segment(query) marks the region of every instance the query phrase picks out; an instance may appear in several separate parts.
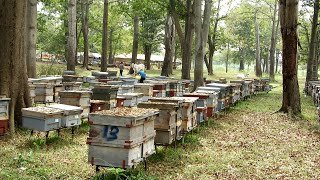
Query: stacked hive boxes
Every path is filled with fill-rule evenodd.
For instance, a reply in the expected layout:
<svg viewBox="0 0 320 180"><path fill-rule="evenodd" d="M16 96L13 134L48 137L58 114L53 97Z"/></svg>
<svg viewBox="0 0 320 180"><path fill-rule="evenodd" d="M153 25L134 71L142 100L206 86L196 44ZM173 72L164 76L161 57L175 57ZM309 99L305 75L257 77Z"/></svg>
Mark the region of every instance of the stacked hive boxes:
<svg viewBox="0 0 320 180"><path fill-rule="evenodd" d="M226 108L230 106L232 103L233 96L232 98L232 96L233 94L231 86L227 84L215 83L211 83L206 85L209 87L212 87L219 88L221 93L225 94L224 101L224 105Z"/></svg>
<svg viewBox="0 0 320 180"><path fill-rule="evenodd" d="M9 125L9 121L8 123L9 117L9 108L10 98L0 97L0 136L5 134L7 132Z"/></svg>
<svg viewBox="0 0 320 180"><path fill-rule="evenodd" d="M189 132L194 128L195 128L197 123L196 116L197 115L196 108L196 101L200 98L196 97L173 97L173 99L180 100L184 100L184 102L182 104L182 126L181 124L182 133L185 134L188 132Z"/></svg>
<svg viewBox="0 0 320 180"><path fill-rule="evenodd" d="M209 95L207 99L207 117L211 117L214 116L215 113L218 112L218 99L219 89L215 88L207 87L206 86L207 90L196 90L195 92L200 95L205 94Z"/></svg>
<svg viewBox="0 0 320 180"><path fill-rule="evenodd" d="M108 167L118 167L126 169L130 168L147 157L155 153L154 140L155 136L154 125L154 121L157 111L152 109L128 108L117 108L113 110L102 111L90 114L89 118L90 128L89 136L87 139L87 144L89 145L88 162L94 165Z"/></svg>
<svg viewBox="0 0 320 180"><path fill-rule="evenodd" d="M34 84L35 88L35 100L34 98L35 103L50 103L54 102L54 94L53 85L44 83L36 83Z"/></svg>
<svg viewBox="0 0 320 180"><path fill-rule="evenodd" d="M64 82L62 83L63 85L63 89L67 91L79 91L82 85L82 82Z"/></svg>
<svg viewBox="0 0 320 180"><path fill-rule="evenodd" d="M240 84L240 88L239 97L240 99L238 100L244 100L245 96L244 97L245 93L244 91L245 87L245 81L243 80L234 80L229 82L232 84Z"/></svg>
<svg viewBox="0 0 320 180"><path fill-rule="evenodd" d="M82 118L88 118L88 115L90 111L90 107L91 105L90 101L92 94L92 92L90 91L61 91L60 93L59 91L60 100L61 104L63 104L75 106L81 107L83 110L82 114L81 115Z"/></svg>
<svg viewBox="0 0 320 180"><path fill-rule="evenodd" d="M176 140L178 140L182 138L181 129L182 120L181 119L181 112L182 102L184 102L180 100L170 101L165 102L160 100L156 102L145 102L138 104L139 109L140 108L145 108L158 109L159 111L159 116L156 118L154 127L156 131L155 144L164 145L168 145L175 141ZM175 103L178 102L180 103Z"/></svg>
<svg viewBox="0 0 320 180"><path fill-rule="evenodd" d="M184 96L187 97L198 97L198 98L196 102L196 111L197 113L196 117L197 121L195 126L196 126L201 123L207 120L207 106L209 95L210 94L202 94L194 92L195 93L185 93Z"/></svg>
<svg viewBox="0 0 320 180"><path fill-rule="evenodd" d="M154 81L150 83L154 84L153 91L153 97L165 97L166 95L166 83L164 82L160 82Z"/></svg>
<svg viewBox="0 0 320 180"><path fill-rule="evenodd" d="M97 110L109 110L115 108L117 103L117 97L118 89L120 89L116 86L106 85L99 85L101 86L96 86L92 89L93 95L93 100L100 100L97 102L97 101L93 101L94 104L96 102L98 103L95 105L99 106L99 104L101 105L100 108L94 108ZM102 108L105 107L106 109ZM105 105L102 104L105 103Z"/></svg>
<svg viewBox="0 0 320 180"><path fill-rule="evenodd" d="M126 107L132 107L136 106L143 101L143 93L126 93L119 96L123 98L123 106Z"/></svg>
<svg viewBox="0 0 320 180"><path fill-rule="evenodd" d="M143 93L142 101L145 102L147 102L153 95L153 89L154 85L152 84L138 83L134 85L134 92L137 93Z"/></svg>
<svg viewBox="0 0 320 180"><path fill-rule="evenodd" d="M61 119L61 127L70 127L77 126L81 124L81 114L83 110L81 107L73 106L62 104L54 104L56 105L52 105L48 106L48 107L61 110L63 111L63 115Z"/></svg>

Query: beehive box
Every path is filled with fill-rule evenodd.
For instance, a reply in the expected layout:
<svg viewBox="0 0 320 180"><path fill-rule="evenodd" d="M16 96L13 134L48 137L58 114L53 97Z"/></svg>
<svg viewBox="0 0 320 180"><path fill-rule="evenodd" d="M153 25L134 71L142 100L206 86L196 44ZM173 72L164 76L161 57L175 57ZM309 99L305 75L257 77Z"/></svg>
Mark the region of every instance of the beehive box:
<svg viewBox="0 0 320 180"><path fill-rule="evenodd" d="M63 89L67 91L76 91L80 90L81 85L82 87L82 82L63 82Z"/></svg>
<svg viewBox="0 0 320 180"><path fill-rule="evenodd" d="M170 144L176 139L180 139L181 137L182 131L181 127L182 123L181 117L178 117L178 110L180 105L176 103L164 102L159 101L161 102L145 102L138 104L138 107L144 108L148 108L159 109L160 112L158 117L156 118L155 122L155 126L156 134L155 143L161 145L166 145Z"/></svg>
<svg viewBox="0 0 320 180"><path fill-rule="evenodd" d="M200 124L207 120L206 109L205 107L197 107L196 111L197 113L197 123Z"/></svg>
<svg viewBox="0 0 320 180"><path fill-rule="evenodd" d="M119 86L118 95L126 94L127 93L134 93L134 86L132 85L121 85L123 86Z"/></svg>
<svg viewBox="0 0 320 180"><path fill-rule="evenodd" d="M82 118L87 118L89 113L90 113L90 103L92 92L90 91L63 91L59 92L60 99L60 103L69 105L81 107L83 110L82 114L81 115Z"/></svg>
<svg viewBox="0 0 320 180"><path fill-rule="evenodd" d="M83 110L81 107L73 106L62 104L54 104L56 105L52 105L48 106L48 107L61 110L63 111L63 116L61 119L61 126L64 127L68 127L77 126L81 124L81 114Z"/></svg>
<svg viewBox="0 0 320 180"><path fill-rule="evenodd" d="M59 84L60 85L54 85L54 102L59 103L60 102L60 98L59 93L60 92L64 90L63 85Z"/></svg>
<svg viewBox="0 0 320 180"><path fill-rule="evenodd" d="M141 143L129 146L120 145L118 146L107 146L104 144L93 144L89 145L88 156L88 162L92 165L107 167L120 168L127 169L131 168L151 155L155 153L154 141L154 137L149 137L151 138L146 139Z"/></svg>
<svg viewBox="0 0 320 180"><path fill-rule="evenodd" d="M110 110L114 108L116 108L117 101L115 100L106 101L100 100L92 100L90 101L91 103L90 111L91 113L93 112L105 110Z"/></svg>
<svg viewBox="0 0 320 180"><path fill-rule="evenodd" d="M164 97L166 98L161 97L159 98L157 97L153 97L148 100L151 102L160 102L169 103L173 103L177 105L176 109L175 109L177 113L177 118L180 119L182 118L182 106L185 101L185 99L183 98L176 97L175 99L170 97ZM173 109L174 111L174 108Z"/></svg>
<svg viewBox="0 0 320 180"><path fill-rule="evenodd" d="M152 84L139 83L135 84L134 88L134 92L137 93L143 93L143 97L142 100L143 102L147 102L149 99L150 98L153 96L153 87L154 85Z"/></svg>
<svg viewBox="0 0 320 180"><path fill-rule="evenodd" d="M196 121L194 114L196 107L196 101L200 98L198 97L173 97L173 99L181 99L181 98L185 100L183 103L182 114L182 123L181 128L183 133L185 133L190 131L196 126L192 125L195 123L192 121Z"/></svg>
<svg viewBox="0 0 320 180"><path fill-rule="evenodd" d="M61 81L66 82L76 82L79 77L80 76L72 75L63 75L63 80Z"/></svg>
<svg viewBox="0 0 320 180"><path fill-rule="evenodd" d="M124 107L132 107L136 106L140 103L142 102L143 94L141 93L124 93L126 94L121 94L123 95L119 96L125 98L124 103Z"/></svg>
<svg viewBox="0 0 320 180"><path fill-rule="evenodd" d="M201 93L202 94L198 93L194 92L195 93L186 93L185 92L184 97L196 97L200 98L196 101L196 107L207 107L208 100L209 96L209 94Z"/></svg>
<svg viewBox="0 0 320 180"><path fill-rule="evenodd" d="M0 97L0 121L3 120L8 120L9 118L9 108L10 100L11 100L10 98Z"/></svg>
<svg viewBox="0 0 320 180"><path fill-rule="evenodd" d="M90 128L89 138L87 140L87 144L89 144L89 162L93 165L106 166L111 167L130 168L144 158L149 156L155 152L154 145L154 139L155 135L154 126L154 120L158 111L153 109L129 108L115 108L117 109L90 114L89 118Z"/></svg>
<svg viewBox="0 0 320 180"><path fill-rule="evenodd" d="M41 82L53 85L57 85L62 83L63 78L62 76L58 76L56 77L46 77L40 78Z"/></svg>
<svg viewBox="0 0 320 180"><path fill-rule="evenodd" d="M42 131L40 132L45 132L58 129L62 127L61 124L61 119L63 115L63 111L62 110L46 107L33 107L29 108L23 108L22 111L22 127L33 130Z"/></svg>
<svg viewBox="0 0 320 180"><path fill-rule="evenodd" d="M6 135L5 134L8 130L9 126L9 122L8 119L4 119L0 120L0 136Z"/></svg>
<svg viewBox="0 0 320 180"><path fill-rule="evenodd" d="M105 100L107 101L116 99L118 90L119 88L117 86L103 85L99 85L101 86L97 86L92 89L93 95L93 100Z"/></svg>

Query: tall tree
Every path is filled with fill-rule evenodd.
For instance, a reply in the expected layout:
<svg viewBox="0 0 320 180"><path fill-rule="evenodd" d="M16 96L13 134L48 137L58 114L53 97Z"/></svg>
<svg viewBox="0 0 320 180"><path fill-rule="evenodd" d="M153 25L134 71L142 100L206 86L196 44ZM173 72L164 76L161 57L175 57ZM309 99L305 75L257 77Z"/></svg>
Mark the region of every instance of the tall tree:
<svg viewBox="0 0 320 180"><path fill-rule="evenodd" d="M280 111L291 114L291 111L293 115L301 114L300 96L299 91L299 87L297 75L297 50L298 38L297 34L298 18L298 0L279 0L279 7L281 31L283 44L282 50L283 54L283 71L282 69L283 77L283 97L282 106Z"/></svg>
<svg viewBox="0 0 320 180"><path fill-rule="evenodd" d="M139 44L139 16L136 15L133 20L134 20L134 34L133 39L132 52L132 56L131 63L136 63L137 61L138 48Z"/></svg>
<svg viewBox="0 0 320 180"><path fill-rule="evenodd" d="M205 0L205 5L204 10L203 21L202 18L202 14L201 10L202 2L203 1L197 0L195 2L195 26L196 38L195 43L196 41L195 48L195 61L194 82L194 90L198 87L203 85L204 82L203 77L203 65L206 46L208 39L210 21L212 4L212 0Z"/></svg>
<svg viewBox="0 0 320 180"><path fill-rule="evenodd" d="M275 58L276 48L277 40L276 42L277 31L278 25L277 14L277 10L278 0L275 0L274 9L273 9L272 26L271 44L270 47L270 71L269 75L272 82L273 81L275 80Z"/></svg>
<svg viewBox="0 0 320 180"><path fill-rule="evenodd" d="M101 72L106 72L107 70L107 54L108 36L108 0L104 0L104 5L103 22L103 28L102 45L101 62Z"/></svg>
<svg viewBox="0 0 320 180"><path fill-rule="evenodd" d="M1 51L0 56L0 94L11 98L10 107L10 131L13 135L15 131L15 119L18 124L22 122L18 120L21 116L21 108L31 105L31 101L28 88L27 77L25 49L25 30L26 6L28 1L12 0L0 0L0 46Z"/></svg>
<svg viewBox="0 0 320 180"><path fill-rule="evenodd" d="M172 63L174 54L174 49L173 45L175 42L175 26L171 15L169 11L168 11L167 15L167 19L165 27L165 54L164 61L161 72L161 76L169 76L170 74L170 63Z"/></svg>
<svg viewBox="0 0 320 180"><path fill-rule="evenodd" d="M88 69L89 53L89 48L88 33L89 27L88 29L89 13L89 0L81 0L81 4L82 20L82 28L84 43L84 56L83 67L87 69Z"/></svg>
<svg viewBox="0 0 320 180"><path fill-rule="evenodd" d="M315 0L314 3L314 10L312 23L311 34L310 38L309 49L307 66L306 85L310 80L318 80L318 66L316 50L317 50L317 34L318 24L319 4L319 0Z"/></svg>
<svg viewBox="0 0 320 180"><path fill-rule="evenodd" d="M260 46L260 37L259 24L257 20L257 14L258 10L256 10L255 13L255 28L256 44L256 51L255 55L256 61L256 68L255 66L256 71L256 75L257 77L261 77L262 76L261 65L261 60L260 49L261 51Z"/></svg>
<svg viewBox="0 0 320 180"><path fill-rule="evenodd" d="M191 60L192 52L192 48L194 32L194 0L186 0L186 1L185 5L180 2L182 1L179 1L179 5L184 7L186 12L185 13L185 23L184 28L185 26L185 30L183 33L180 23L180 17L177 12L176 8L178 3L177 0L170 0L170 5L172 8L172 13L174 20L175 25L179 39L181 48L182 56L182 72L181 79L190 79Z"/></svg>
<svg viewBox="0 0 320 180"><path fill-rule="evenodd" d="M209 61L207 66L208 72L209 75L213 75L213 57L214 53L216 50L216 44L218 25L219 21L222 19L219 14L220 14L220 12L221 4L220 6L221 0L218 0L217 8L216 11L216 15L215 17L213 30L212 35L212 37L210 33L209 34L208 40L209 50Z"/></svg>
<svg viewBox="0 0 320 180"><path fill-rule="evenodd" d="M114 63L113 58L113 40L114 28L108 28L110 29L109 34L109 56L108 60L109 64L113 64Z"/></svg>
<svg viewBox="0 0 320 180"><path fill-rule="evenodd" d="M28 77L31 78L36 78L36 41L37 21L37 0L28 0L27 5L27 12L26 19L27 17L26 24L27 22L26 32L27 36L26 41L27 52L26 53L27 67Z"/></svg>
<svg viewBox="0 0 320 180"><path fill-rule="evenodd" d="M68 45L67 66L67 70L75 71L75 64L76 58L75 60L76 54L76 2L78 1L74 0L69 0L68 9Z"/></svg>

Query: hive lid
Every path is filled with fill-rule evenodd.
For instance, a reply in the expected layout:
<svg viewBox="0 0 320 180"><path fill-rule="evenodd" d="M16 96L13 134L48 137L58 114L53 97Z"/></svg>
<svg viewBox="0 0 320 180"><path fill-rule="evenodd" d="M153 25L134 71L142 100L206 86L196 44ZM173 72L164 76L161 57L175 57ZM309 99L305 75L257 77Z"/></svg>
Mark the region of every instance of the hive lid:
<svg viewBox="0 0 320 180"><path fill-rule="evenodd" d="M62 110L67 111L82 111L83 109L81 107L68 105L64 104L56 104L52 105L49 105L48 107Z"/></svg>

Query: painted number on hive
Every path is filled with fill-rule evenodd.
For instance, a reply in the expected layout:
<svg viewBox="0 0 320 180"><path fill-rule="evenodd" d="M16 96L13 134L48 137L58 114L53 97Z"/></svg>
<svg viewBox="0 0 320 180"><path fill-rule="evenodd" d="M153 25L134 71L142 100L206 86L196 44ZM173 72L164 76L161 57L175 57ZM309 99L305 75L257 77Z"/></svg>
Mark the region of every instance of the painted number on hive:
<svg viewBox="0 0 320 180"><path fill-rule="evenodd" d="M104 129L103 138L104 138L108 141L113 141L117 139L118 138L117 134L119 133L119 128L115 126L105 126Z"/></svg>

